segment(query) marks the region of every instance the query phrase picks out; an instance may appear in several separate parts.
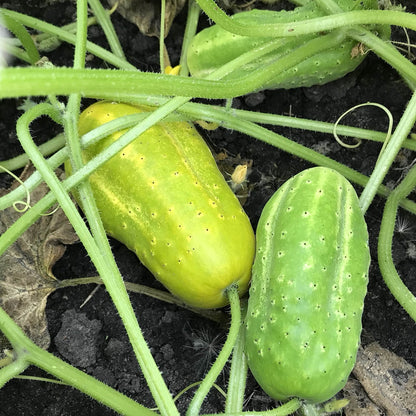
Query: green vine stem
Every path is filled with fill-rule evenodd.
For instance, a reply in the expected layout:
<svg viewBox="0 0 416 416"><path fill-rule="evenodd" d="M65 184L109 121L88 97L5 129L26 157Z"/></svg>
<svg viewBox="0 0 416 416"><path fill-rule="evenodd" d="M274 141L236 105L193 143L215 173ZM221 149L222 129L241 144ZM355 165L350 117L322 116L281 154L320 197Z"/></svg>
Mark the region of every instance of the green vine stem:
<svg viewBox="0 0 416 416"><path fill-rule="evenodd" d="M325 166L336 170L352 182L365 187L368 181L368 177L334 160L311 149L307 148L276 133L271 132L265 128L256 124L242 120L237 120L232 113L227 114L215 108L211 108L205 110L204 119L208 121L215 122L222 121L222 126L249 135L297 156L319 166ZM401 206L413 213L416 213L416 203L409 200L402 200ZM383 196L386 196L390 193L390 189L383 185L378 186L378 193ZM195 116L192 112L194 111L194 107L190 111L187 106L185 111L184 107L180 111L191 116ZM195 104L195 109L198 105L199 104ZM219 116L218 112L222 113Z"/></svg>
<svg viewBox="0 0 416 416"><path fill-rule="evenodd" d="M95 143L110 134L133 126L144 119L144 112L143 114L126 116L119 119L113 120L101 126L86 134L80 139L82 149ZM41 183L42 178L39 172L35 171L24 183L24 187L19 187L0 198L0 210L8 207L12 205L14 201L21 199L27 190L32 190ZM63 163L69 157L68 148L62 146L65 144L65 138L62 133L56 145L62 148L59 150L48 159L48 165L54 170ZM0 163L0 165L5 167L19 163L16 168L25 166L29 159L25 153L15 158ZM49 154L49 150L42 145L37 147L43 155ZM54 139L44 144L46 147ZM14 170L10 168L8 170Z"/></svg>
<svg viewBox="0 0 416 416"><path fill-rule="evenodd" d="M363 212L365 213L374 197L384 178L391 166L402 145L403 140L407 137L416 121L416 91L412 96L394 132L389 141L380 155L372 174L360 197L360 205Z"/></svg>
<svg viewBox="0 0 416 416"><path fill-rule="evenodd" d="M2 8L0 8L0 15L2 18L6 16L17 21L26 26L41 32L47 33L62 41L75 45L76 41L76 35L70 32L64 28L60 28L39 19L27 15ZM130 70L137 70L136 68L125 60L120 58L109 51L89 41L88 40L86 45L88 52L119 68ZM35 68L27 68L32 70Z"/></svg>
<svg viewBox="0 0 416 416"><path fill-rule="evenodd" d="M65 138L63 134L59 134L59 135L40 145L38 147L41 153L45 156L53 154L61 149L65 144ZM9 170L12 171L22 168L30 161L27 155L23 153L15 157L8 160L0 161L0 166ZM2 207L0 202L0 210L6 208L6 206Z"/></svg>
<svg viewBox="0 0 416 416"><path fill-rule="evenodd" d="M199 21L200 9L198 5L195 1L188 1L188 9L187 20L185 28L184 38L183 39L181 53L179 65L180 65L180 76L187 76L189 72L187 64L187 52L190 44L193 38L196 33Z"/></svg>
<svg viewBox="0 0 416 416"><path fill-rule="evenodd" d="M55 35L50 33L44 32L46 33L33 34L33 39L40 53L50 52L54 50L61 45L61 40ZM75 34L76 28L76 22L73 22L66 25L61 26L60 29L65 31L69 33ZM97 24L97 18L93 16L88 19L88 27L92 25ZM106 12L111 14L111 11Z"/></svg>
<svg viewBox="0 0 416 416"><path fill-rule="evenodd" d="M34 344L23 332L13 320L0 307L0 327L2 331L11 343L17 356L16 361L10 365L13 367L6 366L0 369L0 384L6 381L10 373L17 374L18 369L24 370L28 364L32 364L46 371L61 380L85 393L105 405L123 415L130 416L156 416L156 413L138 403L94 378L70 365Z"/></svg>
<svg viewBox="0 0 416 416"><path fill-rule="evenodd" d="M403 283L394 265L392 254L392 246L393 236L399 202L409 194L416 187L416 167L414 165L402 181L391 193L386 202L383 215L379 234L378 245L378 259L380 270L386 284L393 295L415 322L416 320L416 298Z"/></svg>
<svg viewBox="0 0 416 416"><path fill-rule="evenodd" d="M248 411L232 413L227 413L207 414L201 416L287 416L292 414L298 410L301 406L300 399L295 398L282 405L277 408L263 411Z"/></svg>
<svg viewBox="0 0 416 416"><path fill-rule="evenodd" d="M2 388L8 381L22 373L30 365L21 354L14 360L9 364L1 368L0 369L0 388Z"/></svg>
<svg viewBox="0 0 416 416"><path fill-rule="evenodd" d="M219 375L223 369L235 345L241 324L241 314L239 296L237 287L233 285L227 289L227 293L231 309L231 322L229 332L226 340L221 351L209 371L204 378L196 392L187 410L186 416L198 416L203 401Z"/></svg>
<svg viewBox="0 0 416 416"><path fill-rule="evenodd" d="M390 65L397 70L406 81L412 91L416 88L416 68L414 64L403 56L391 43L385 42L371 32L363 28L355 29L357 28L348 29L348 35L360 42L366 45L369 50L371 50Z"/></svg>
<svg viewBox="0 0 416 416"><path fill-rule="evenodd" d="M407 81L412 90L416 87L416 83L414 79L414 76L416 69L410 61L404 58L394 46L390 43L383 41L384 36L379 37L370 31L363 27L354 27L348 30L349 36L366 45L369 49L374 51L378 56L385 60L391 65L398 70ZM329 13L339 13L344 12L334 0L316 0L318 5ZM383 26L380 30L384 30Z"/></svg>
<svg viewBox="0 0 416 416"><path fill-rule="evenodd" d="M30 121L42 114L46 114L56 119L56 110L47 104L40 104L33 107L20 117L17 123L17 133L23 148L30 157L33 163L55 195L61 207L67 216L85 247L104 282L109 293L122 319L134 351L144 375L148 383L153 396L162 414L174 416L178 414L172 398L147 345L137 321L121 276L114 262L113 268L109 260L105 259L88 230L81 216L60 182L49 167L33 142L29 132ZM12 229L19 220L6 231L1 238Z"/></svg>
<svg viewBox="0 0 416 416"><path fill-rule="evenodd" d="M226 110L222 107L214 107L200 103L196 109L194 103L188 103L181 107L185 111L194 109L192 117L186 118L177 114L170 114L165 120L176 121L188 119L196 120L204 118L204 114L212 108L234 115L236 119L260 123L313 131L325 133L332 133L334 124L330 123L293 117L234 109ZM142 113L135 115L129 115L110 122L88 133L81 138L81 147L85 148L113 132L129 128L141 121L149 114ZM21 186L0 198L0 210L9 207L15 201L23 198L27 190L32 190L43 180L38 172L34 172L28 180ZM385 132L380 132L342 125L337 125L337 134L362 139L371 140L383 143L386 136ZM41 153L45 155L49 154L63 146L65 140L62 134L39 146ZM9 170L17 169L25 166L28 161L27 155L23 154L12 159L0 162L0 166L5 167ZM65 161L68 156L68 148L62 148L48 160L49 166L54 170ZM163 105L168 100L159 98L146 97L142 100L135 99L134 103L157 105ZM416 150L416 140L406 139L403 143L403 147L412 150ZM221 123L222 119L216 119L216 123Z"/></svg>
<svg viewBox="0 0 416 416"><path fill-rule="evenodd" d="M110 47L110 48L114 55L123 60L126 60L123 50L118 37L116 33L109 14L104 8L99 0L87 0L98 22L103 30Z"/></svg>
<svg viewBox="0 0 416 416"><path fill-rule="evenodd" d="M135 283L125 281L124 283L127 290L132 293L142 294L162 301L170 304L174 304L180 307L191 311L207 319L223 324L228 320L228 315L220 310L200 309L189 306L178 299L165 290L161 290ZM58 289L77 286L85 284L91 284L102 285L103 283L102 279L98 276L90 276L92 277L75 278L56 281L56 289Z"/></svg>
<svg viewBox="0 0 416 416"><path fill-rule="evenodd" d="M416 17L414 14L397 11L381 10L361 10L339 13L333 15L296 22L272 24L244 24L232 19L222 10L218 6L213 0L196 0L201 8L208 16L208 17L228 31L243 36L270 37L282 37L303 35L336 29L342 27L349 27L362 24L365 25L371 24L382 25L395 25L408 28L416 31Z"/></svg>
<svg viewBox="0 0 416 416"><path fill-rule="evenodd" d="M121 136L118 140L108 147L105 151L98 155L60 184L58 188L68 191L80 183L99 166L100 166L120 151L143 132L159 121L190 99L189 98L177 97L168 102L163 106L154 111L139 124ZM0 236L0 255L44 212L55 202L55 198L53 194L49 193L23 215ZM27 126L33 118L33 114L43 114L41 108L49 108L47 104L41 104L32 108L19 119L23 134L31 141L30 133ZM40 161L45 164L45 168L49 167L38 150L36 149ZM33 113L35 107L37 113ZM30 116L27 115L30 111Z"/></svg>
<svg viewBox="0 0 416 416"><path fill-rule="evenodd" d="M241 322L237 339L233 351L227 393L225 409L225 413L234 413L242 412L243 408L244 399L246 384L248 369L248 365L245 353L245 322L243 318ZM245 318L247 306L247 302L242 303L242 316Z"/></svg>
<svg viewBox="0 0 416 416"><path fill-rule="evenodd" d="M278 81L279 77L285 78L284 72L305 59L326 49L337 46L342 40L344 35L340 33L331 33L317 38L312 39L277 61L236 81L231 82L217 81L211 81L225 75L227 71L221 68L210 75L209 79L200 79L151 73L145 73L137 71L117 71L102 69L45 68L6 68L2 70L0 80L0 98L11 98L20 96L53 94L66 95L73 93L79 93L86 97L97 97L104 91L115 99L119 99L122 93L170 95L207 98L228 98L246 94L259 89L271 79Z"/></svg>

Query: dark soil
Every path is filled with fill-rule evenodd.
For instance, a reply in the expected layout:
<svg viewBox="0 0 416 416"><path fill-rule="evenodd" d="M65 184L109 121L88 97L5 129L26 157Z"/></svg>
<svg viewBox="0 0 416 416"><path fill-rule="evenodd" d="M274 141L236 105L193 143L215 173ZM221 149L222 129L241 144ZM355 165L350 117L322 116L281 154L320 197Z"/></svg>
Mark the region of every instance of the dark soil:
<svg viewBox="0 0 416 416"><path fill-rule="evenodd" d="M47 315L52 342L48 350L147 406L155 406L130 347L125 331L106 291L101 286L80 310L81 305L95 287L86 285L57 291L49 297ZM358 69L341 80L322 86L305 89L267 91L236 99L235 107L333 122L345 111L357 104L371 101L386 105L397 123L410 97L410 91L395 71L371 53ZM148 343L171 391L175 394L200 379L227 334L225 328L184 309L141 295L132 294L131 299ZM385 286L377 265L376 245L384 200L377 198L366 215L369 228L372 259L369 289L363 317L363 344L375 341L416 365L416 327ZM249 179L253 189L244 207L255 227L263 207L267 200L284 181L311 164L242 134L219 129L202 133L215 152L223 151L253 161L253 169ZM110 415L115 414L72 388L48 383L15 379L0 390L0 416L59 415ZM366 174L371 173L380 149L380 144L365 142L357 149L343 149L330 136L284 128L275 128L278 132L301 144L327 152L329 156ZM156 38L144 38L135 26L115 13L114 22L128 59L141 70L158 71L158 42ZM410 289L416 294L416 253L413 242L416 238L416 224L413 216L400 212L400 217L409 219L409 229L404 233L396 233L394 243L394 259L399 272ZM75 4L71 1L0 2L2 7L14 9L59 25L73 21L75 14ZM22 152L16 140L15 122L19 114L17 107L23 100L3 100L0 104L0 160L7 159ZM82 246L78 244L69 248L53 270L58 279L66 279L97 274ZM125 280L155 287L160 287L135 256L120 243L112 239L111 245ZM381 110L371 107L364 107L350 114L343 122L359 127L372 128L383 131L387 129L387 117ZM262 410L275 405L250 377L247 387L248 409ZM166 43L173 62L179 54L185 13L182 13L174 24ZM32 132L39 143L51 138L58 131L46 120L33 123ZM47 56L56 65L71 65L73 48L64 44ZM395 183L414 156L403 151L385 183ZM203 413L223 411L223 397L214 389L203 405ZM90 40L107 46L99 28L93 26L90 30ZM183 413L191 395L186 394L178 400L179 409ZM393 29L393 39L405 41L403 30ZM401 1L412 12L416 12L414 1ZM25 374L46 376L39 370L31 367ZM96 58L89 62L90 66L99 67L104 65ZM218 385L224 386L225 374L218 379ZM411 43L416 43L416 37L411 33Z"/></svg>

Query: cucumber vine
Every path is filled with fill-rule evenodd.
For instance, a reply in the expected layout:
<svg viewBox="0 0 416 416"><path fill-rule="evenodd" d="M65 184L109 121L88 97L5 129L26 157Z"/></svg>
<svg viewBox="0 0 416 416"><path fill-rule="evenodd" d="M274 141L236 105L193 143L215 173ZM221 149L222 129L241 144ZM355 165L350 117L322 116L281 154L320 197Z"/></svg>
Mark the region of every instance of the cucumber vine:
<svg viewBox="0 0 416 416"><path fill-rule="evenodd" d="M5 169L16 170L30 160L37 169L25 183L0 199L0 209L9 207L45 181L51 191L23 214L0 238L0 255L4 253L33 223L53 205L58 202L73 226L96 268L122 320L141 369L161 415L176 416L179 411L150 351L133 310L123 279L112 255L87 178L99 167L154 124L166 119L209 122L243 133L317 165L332 168L354 183L364 188L360 198L360 209L365 213L377 194L387 198L378 243L379 267L388 287L412 319L416 321L416 299L399 278L391 256L392 241L398 206L416 215L416 203L406 198L416 185L416 167L412 168L393 191L382 183L400 149L416 150L416 145L409 135L416 120L416 95L412 96L387 145L383 149L370 177L272 131L269 127L275 125L331 133L334 124L234 109L231 104L233 98L259 90L316 54L337 47L341 39L354 39L394 68L413 92L416 86L416 70L414 64L369 27L378 26L380 33L394 25L416 31L416 15L400 10L345 10L339 4L347 4L350 0L292 0L295 4L303 6L313 1L325 15L293 22L256 24L243 23L229 17L213 0L189 0L187 25L184 34L179 75L143 72L127 61L109 15L98 0L76 0L77 15L75 24L59 27L22 13L0 8L1 23L14 37L4 40L4 50L25 64L0 68L0 99L35 96L42 97L43 101L25 110L16 123L17 135L25 153L17 158L0 163ZM30 365L36 366L118 412L127 415L154 415L158 414L36 346L0 307L0 330L13 346L0 369L0 387L23 372ZM217 359L197 390L188 408L188 416L199 414L202 403L231 353L232 361L224 414L241 415L289 415L304 406L296 397L270 411L243 412L244 393L247 369L244 352L244 334L243 325L245 305L241 306L235 287L228 292L231 309L231 325L229 335ZM268 39L261 50L251 50L220 67L202 80L188 76L187 53L196 31L201 10L216 24L233 34ZM152 112L120 117L86 134L79 140L77 126L82 97L156 106ZM276 51L287 42L308 35L307 41L266 67L258 67L240 79L227 80L226 76L241 67ZM50 63L39 64L41 45L55 45L64 41L75 46L73 67L55 67ZM63 133L39 147L34 143L30 130L31 122L45 115L59 126ZM82 149L121 129L128 129L117 141L87 163L82 160ZM338 124L336 133L367 140L384 141L384 132L349 127ZM87 40L87 26L95 21L101 26L108 40L110 51ZM88 52L116 69L86 69L85 58ZM69 158L74 168L73 174L61 182L53 171ZM74 188L82 195L89 229L69 195ZM224 106L196 102L193 98L224 99L228 103ZM86 16L88 4L94 13L93 21ZM40 34L32 37L28 30L36 30ZM159 58L163 70L164 60L162 50Z"/></svg>

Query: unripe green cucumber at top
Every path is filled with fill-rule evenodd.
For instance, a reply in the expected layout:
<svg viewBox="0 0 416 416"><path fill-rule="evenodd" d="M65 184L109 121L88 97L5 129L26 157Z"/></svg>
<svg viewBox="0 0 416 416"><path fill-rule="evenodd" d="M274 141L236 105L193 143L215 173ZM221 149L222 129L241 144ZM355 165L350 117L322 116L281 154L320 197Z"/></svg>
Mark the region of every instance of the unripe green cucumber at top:
<svg viewBox="0 0 416 416"><path fill-rule="evenodd" d="M262 388L273 398L283 400L293 396L315 403L326 401L332 397L344 386L355 363L362 325L361 320L367 286L370 257L366 224L360 209L357 196L352 186L342 175L331 169L318 167L306 170L288 180L268 201L261 215L256 232L257 249L253 269L246 321L246 351L250 369Z"/></svg>
<svg viewBox="0 0 416 416"><path fill-rule="evenodd" d="M191 306L203 308L216 308L227 304L226 288L236 284L241 294L247 290L254 256L254 233L249 220L218 168L210 151L203 139L192 125L186 122L163 122L149 129L93 173L89 178L106 232L123 243L134 252L155 277L175 295ZM105 123L122 116L152 110L148 107L139 107L120 103L98 102L87 108L81 115L79 121L80 136ZM120 137L125 131L120 131L87 148L83 153L85 162L91 159ZM71 174L71 168L67 162L66 168L67 174Z"/></svg>
<svg viewBox="0 0 416 416"><path fill-rule="evenodd" d="M262 89L293 88L324 84L339 78L354 70L365 58L365 53L353 53L358 45L357 40L346 38L337 47L326 50L323 44L323 51L306 59L294 67L279 74L277 78L262 86ZM187 61L191 76L198 78L204 78L212 72L246 52L260 48L267 43L271 42L273 38L242 36L228 32L218 25L214 25L199 32L194 38L188 51ZM325 16L324 12L316 5L315 1L311 1L305 5L298 7L291 11L252 10L235 14L231 17L242 24L266 24L295 22ZM311 39L321 36L321 34L310 34L297 37L287 37L284 45L260 58L244 65L225 76L222 80L239 80L250 74L275 62L291 53ZM378 9L377 0L338 0L337 2L343 10L347 11L359 9ZM375 29L383 39L390 39L390 28L383 27Z"/></svg>

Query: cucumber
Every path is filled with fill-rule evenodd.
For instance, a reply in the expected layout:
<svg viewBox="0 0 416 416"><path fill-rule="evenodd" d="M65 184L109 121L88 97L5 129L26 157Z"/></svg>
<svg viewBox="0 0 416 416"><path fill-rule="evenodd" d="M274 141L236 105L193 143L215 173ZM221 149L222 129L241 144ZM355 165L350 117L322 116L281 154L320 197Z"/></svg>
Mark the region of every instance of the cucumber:
<svg viewBox="0 0 416 416"><path fill-rule="evenodd" d="M365 54L353 54L358 44L354 39L344 38L336 48L323 51L311 57L306 59L296 66L280 74L261 88L266 89L308 87L314 85L321 85L339 78L352 71L364 60ZM201 31L194 37L188 50L187 59L188 67L192 76L198 78L204 78L212 72L246 52L260 48L265 44L273 40L272 38L249 37L236 35L225 30L218 25L214 25ZM235 14L231 17L242 24L262 24L295 22L325 16L324 12L317 7L313 0L305 5L298 7L291 11L252 10ZM259 69L263 69L289 54L319 34L310 34L297 37L289 37L285 39L285 44L276 50L237 69L225 76L222 80L239 80ZM357 9L378 9L377 0L338 0L339 5L346 11ZM390 28L384 28L381 36L386 39L390 37Z"/></svg>
<svg viewBox="0 0 416 416"><path fill-rule="evenodd" d="M246 320L246 351L250 370L262 388L274 399L283 400L293 396L315 403L326 401L335 395L345 384L355 362L362 327L361 320L368 279L368 272L370 261L367 227L359 206L357 196L352 186L343 176L328 168L317 167L303 171L289 180L273 195L264 208L257 227L257 247L253 270Z"/></svg>
<svg viewBox="0 0 416 416"><path fill-rule="evenodd" d="M203 308L217 308L227 304L226 288L234 284L238 285L241 295L248 289L254 253L255 236L249 220L218 168L208 147L192 124L185 122L164 122L156 125L148 130L92 174L89 178L106 232L135 252L141 261L170 292L191 306ZM81 115L79 121L79 134L82 135L103 124L124 115L148 111L149 107L138 107L121 103L99 102L87 108ZM124 130L107 137L82 153L86 163L122 135ZM67 162L66 173L71 175L71 167Z"/></svg>

